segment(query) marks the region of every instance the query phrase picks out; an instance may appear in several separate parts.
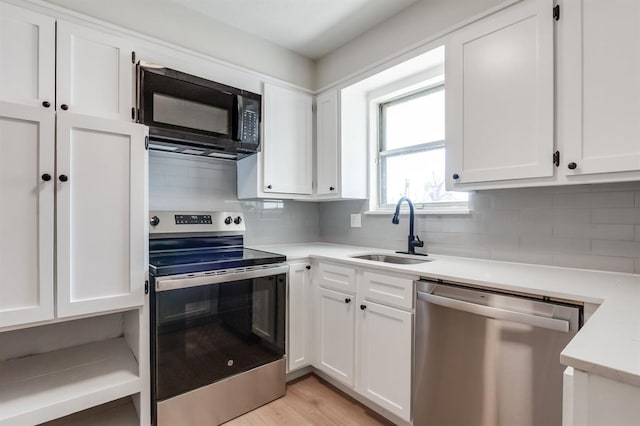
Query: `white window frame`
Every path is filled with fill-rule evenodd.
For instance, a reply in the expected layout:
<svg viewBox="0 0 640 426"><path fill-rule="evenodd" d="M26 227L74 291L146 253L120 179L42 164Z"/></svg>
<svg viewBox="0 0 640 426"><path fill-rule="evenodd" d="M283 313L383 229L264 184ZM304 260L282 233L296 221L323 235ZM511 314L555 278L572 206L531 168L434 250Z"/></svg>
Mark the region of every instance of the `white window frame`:
<svg viewBox="0 0 640 426"><path fill-rule="evenodd" d="M436 141L391 150L381 151L383 130L382 125L382 105L393 103L421 93L443 89L446 90L443 67L437 67L420 75L420 81L416 82L416 76L393 83L369 94L369 128L370 142L369 146L370 158L370 187L369 210L364 214L380 214L387 215L395 211L395 205L381 205L382 180L381 173L382 163L381 156L389 156L424 151L446 146L446 140ZM469 201L456 201L450 202L414 203L415 213L425 215L470 214ZM405 203L401 211L408 210Z"/></svg>

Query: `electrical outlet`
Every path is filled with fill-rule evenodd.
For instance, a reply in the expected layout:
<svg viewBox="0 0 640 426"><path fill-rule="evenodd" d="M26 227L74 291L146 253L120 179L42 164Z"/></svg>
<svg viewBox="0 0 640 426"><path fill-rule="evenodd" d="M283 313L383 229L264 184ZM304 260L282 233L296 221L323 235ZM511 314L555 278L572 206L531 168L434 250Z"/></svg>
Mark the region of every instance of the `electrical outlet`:
<svg viewBox="0 0 640 426"><path fill-rule="evenodd" d="M355 227L360 228L361 226L361 214L351 214L350 219L351 227Z"/></svg>

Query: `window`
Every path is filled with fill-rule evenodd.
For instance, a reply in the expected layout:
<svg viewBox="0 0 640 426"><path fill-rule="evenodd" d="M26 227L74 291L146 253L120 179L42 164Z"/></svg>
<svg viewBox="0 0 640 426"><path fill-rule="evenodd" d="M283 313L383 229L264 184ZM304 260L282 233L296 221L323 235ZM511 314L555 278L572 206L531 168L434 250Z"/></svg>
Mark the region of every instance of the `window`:
<svg viewBox="0 0 640 426"><path fill-rule="evenodd" d="M410 197L417 209L427 210L466 208L468 197L467 193L445 191L445 107L444 84L441 83L428 89L378 104L379 110L379 145L377 162L378 166L378 208L383 209L393 208L402 196Z"/></svg>

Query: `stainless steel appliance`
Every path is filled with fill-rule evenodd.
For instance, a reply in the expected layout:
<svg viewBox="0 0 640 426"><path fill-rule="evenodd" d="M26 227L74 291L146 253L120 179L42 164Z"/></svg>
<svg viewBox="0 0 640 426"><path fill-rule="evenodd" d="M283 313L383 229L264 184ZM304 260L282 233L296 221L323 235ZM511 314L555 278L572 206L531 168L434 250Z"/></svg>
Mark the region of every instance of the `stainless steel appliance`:
<svg viewBox="0 0 640 426"><path fill-rule="evenodd" d="M187 154L234 159L257 152L260 146L261 101L260 95L146 62L138 62L137 67L137 121L149 126L150 148L160 150Z"/></svg>
<svg viewBox="0 0 640 426"><path fill-rule="evenodd" d="M152 420L155 425L213 425L222 423L279 397L285 394L285 296L288 268L282 255L244 248L243 241L244 222L241 213L217 212L152 212L150 220L150 291L152 390Z"/></svg>
<svg viewBox="0 0 640 426"><path fill-rule="evenodd" d="M562 420L562 381L563 367L559 361L560 352L577 332L582 323L582 306L546 298L484 290L454 283L423 280L417 282L417 295L415 325L415 370L413 400L415 426L433 425L520 425L560 425Z"/></svg>

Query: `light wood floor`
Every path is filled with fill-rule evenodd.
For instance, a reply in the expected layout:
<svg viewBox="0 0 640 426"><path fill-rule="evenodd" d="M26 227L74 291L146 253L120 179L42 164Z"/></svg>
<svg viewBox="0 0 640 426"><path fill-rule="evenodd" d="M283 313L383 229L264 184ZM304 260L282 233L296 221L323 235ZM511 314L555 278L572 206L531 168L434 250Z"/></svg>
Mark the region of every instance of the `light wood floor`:
<svg viewBox="0 0 640 426"><path fill-rule="evenodd" d="M279 399L226 423L225 426L265 426L269 425L280 426L327 425L353 426L358 425L392 425L392 424L314 375L308 375L288 384L286 395Z"/></svg>

